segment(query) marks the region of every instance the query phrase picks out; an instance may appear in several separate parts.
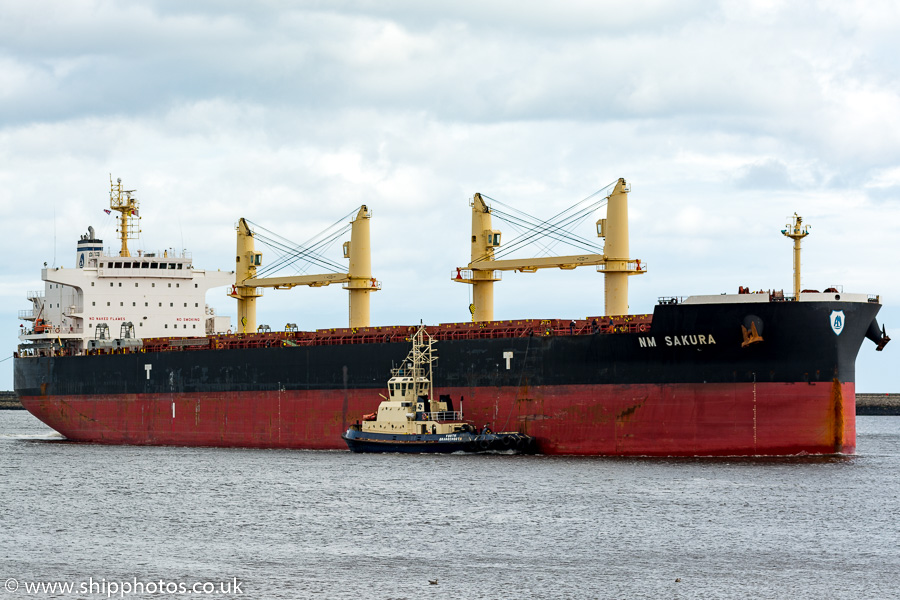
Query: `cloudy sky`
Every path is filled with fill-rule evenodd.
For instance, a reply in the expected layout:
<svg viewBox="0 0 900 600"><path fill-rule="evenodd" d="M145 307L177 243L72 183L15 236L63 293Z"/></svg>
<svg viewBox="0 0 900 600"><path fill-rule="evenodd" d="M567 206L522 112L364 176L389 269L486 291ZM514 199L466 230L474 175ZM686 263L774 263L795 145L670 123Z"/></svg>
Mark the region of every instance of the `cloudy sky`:
<svg viewBox="0 0 900 600"><path fill-rule="evenodd" d="M779 233L794 211L813 227L804 244L803 286L820 290L830 285L883 296L880 321L900 333L900 37L900 6L896 2L560 1L535 6L513 1L432 3L399 0L326 2L9 0L0 2L0 175L2 346L11 355L27 291L39 289L42 263L74 267L74 244L89 224L114 249L115 222L105 215L110 174L138 193L143 219L140 249L187 248L200 268L233 268L234 223L243 216L299 243L364 203L372 209L373 269L385 288L372 298L372 324L460 322L468 317L469 287L449 281L451 270L468 262L469 198L477 191L545 219L623 176L630 184L631 254L649 266L649 273L631 280L631 312L651 312L658 296L735 292L738 287L791 289L791 243ZM506 275L496 287L495 318L574 317L603 314L603 276L587 269ZM290 320L306 330L347 324L346 291L335 287L266 292L258 320L278 328ZM866 392L900 392L899 346L878 354L867 340L858 359L857 389ZM207 301L223 314L235 314L234 302L215 289ZM12 388L12 360L0 364L0 389ZM575 231L589 238L600 212ZM328 256L342 262L339 242ZM517 256L538 255L539 249L526 247ZM515 230L497 222L509 240Z"/></svg>

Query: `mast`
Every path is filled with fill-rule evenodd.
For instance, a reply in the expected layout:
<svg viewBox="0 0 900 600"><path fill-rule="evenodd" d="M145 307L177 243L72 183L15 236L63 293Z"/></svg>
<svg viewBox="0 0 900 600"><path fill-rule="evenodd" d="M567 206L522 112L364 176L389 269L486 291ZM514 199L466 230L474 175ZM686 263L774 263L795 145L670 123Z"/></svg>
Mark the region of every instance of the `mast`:
<svg viewBox="0 0 900 600"><path fill-rule="evenodd" d="M365 327L370 326L370 293L379 289L377 280L373 278L371 264L370 223L372 214L365 204L359 210L355 218L351 223L351 241L345 245L345 253L349 261L348 275L349 280L343 287L349 291L349 324L350 328Z"/></svg>
<svg viewBox="0 0 900 600"><path fill-rule="evenodd" d="M473 303L472 315L474 321L478 322L494 320L493 283L499 280L490 264L494 259L494 248L500 245L500 232L492 229L491 211L484 201L480 193L476 193L472 203L471 264L481 261L486 261L487 269L472 268Z"/></svg>
<svg viewBox="0 0 900 600"><path fill-rule="evenodd" d="M418 395L420 384L425 384L426 395L429 400L433 400L433 365L437 358L434 349L435 340L426 330L425 325L421 323L415 334L411 336L412 348L400 367L392 368L392 376L400 376L405 367L411 371L410 375L412 379L413 388ZM427 378L425 371L425 365L427 365Z"/></svg>
<svg viewBox="0 0 900 600"><path fill-rule="evenodd" d="M602 271L605 277L605 315L628 315L629 276L636 272L629 255L628 194L630 190L623 178L620 177L608 199L605 229L605 252L606 262Z"/></svg>
<svg viewBox="0 0 900 600"><path fill-rule="evenodd" d="M788 223L782 234L789 238L794 240L793 251L793 263L794 275L793 279L794 295L794 300L799 301L800 297L801 281L801 240L809 234L809 225L802 226L802 217L795 212L793 216L792 223Z"/></svg>
<svg viewBox="0 0 900 600"><path fill-rule="evenodd" d="M254 235L245 219L241 217L237 225L235 285L231 295L237 299L238 311L238 331L244 333L257 331L256 314L256 299L262 295L262 290L254 285L244 285L245 281L256 277L257 267L261 265L261 253L255 250Z"/></svg>
<svg viewBox="0 0 900 600"><path fill-rule="evenodd" d="M120 213L118 234L120 234L121 246L119 257L131 257L127 243L128 239L137 239L140 233L139 224L140 219L138 200L131 195L137 190L124 190L121 177L114 184L110 174L110 208Z"/></svg>

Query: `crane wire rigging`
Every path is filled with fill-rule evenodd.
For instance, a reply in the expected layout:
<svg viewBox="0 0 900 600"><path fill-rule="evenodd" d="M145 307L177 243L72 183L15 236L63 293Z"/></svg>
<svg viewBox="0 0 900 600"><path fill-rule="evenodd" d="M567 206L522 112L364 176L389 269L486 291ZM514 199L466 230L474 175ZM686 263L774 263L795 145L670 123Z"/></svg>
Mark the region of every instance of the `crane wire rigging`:
<svg viewBox="0 0 900 600"><path fill-rule="evenodd" d="M340 224L353 216L358 211L358 207L341 218L318 234L301 244L289 240L254 222L247 220L248 224L252 225L254 229L254 237L271 249L278 255L277 259L259 271L258 277L270 275L288 267L293 267L296 272L305 272L310 266L315 265L330 272L339 273L346 272L345 266L322 255L333 245L336 240L350 231L353 223L347 223L343 226L335 229ZM297 267L298 263L307 265L303 268Z"/></svg>
<svg viewBox="0 0 900 600"><path fill-rule="evenodd" d="M579 249L599 253L603 253L603 246L565 229L580 224L594 211L604 205L608 199L608 193L602 199L583 206L597 196L614 186L616 182L612 182L548 219L543 220L488 196L481 196L491 201L491 213L518 230L518 226L525 227L526 231L504 245L503 249L495 254L495 259L506 256L516 250L533 243L538 244L546 254L557 244L562 242ZM551 237L554 241L547 247L536 241L543 237ZM490 254L486 253L471 262L486 260ZM497 204L515 212L509 212L496 208Z"/></svg>

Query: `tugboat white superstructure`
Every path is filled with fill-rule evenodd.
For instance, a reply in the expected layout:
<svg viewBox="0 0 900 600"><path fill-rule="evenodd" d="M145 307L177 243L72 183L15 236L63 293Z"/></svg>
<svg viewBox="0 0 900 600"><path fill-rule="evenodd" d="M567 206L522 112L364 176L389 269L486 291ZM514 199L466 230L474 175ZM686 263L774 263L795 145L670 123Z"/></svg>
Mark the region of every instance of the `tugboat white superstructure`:
<svg viewBox="0 0 900 600"><path fill-rule="evenodd" d="M41 274L45 289L27 294L33 308L19 312L19 318L32 324L20 328L19 356L45 356L78 355L101 349L139 349L144 338L168 338L201 337L230 329L229 318L216 316L213 308L206 306L205 297L208 289L234 284L234 272L195 270L190 253L167 250L159 252L137 251L137 256L132 256L127 245L128 239L136 239L140 214L134 190L124 190L119 178L114 184L111 180L110 208L120 213L118 230L121 236L121 249L118 254L103 251L103 240L97 238L93 226L77 243L75 268L43 267Z"/></svg>

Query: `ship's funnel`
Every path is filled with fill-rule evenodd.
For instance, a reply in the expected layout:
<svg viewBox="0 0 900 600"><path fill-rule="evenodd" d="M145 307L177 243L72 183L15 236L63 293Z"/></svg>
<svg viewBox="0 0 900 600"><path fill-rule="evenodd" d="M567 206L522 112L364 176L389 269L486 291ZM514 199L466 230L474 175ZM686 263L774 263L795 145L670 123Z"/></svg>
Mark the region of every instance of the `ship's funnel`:
<svg viewBox="0 0 900 600"><path fill-rule="evenodd" d="M882 351L891 338L887 336L883 326L880 329L876 319L873 319L870 324L867 330L866 337L875 343L877 351Z"/></svg>

